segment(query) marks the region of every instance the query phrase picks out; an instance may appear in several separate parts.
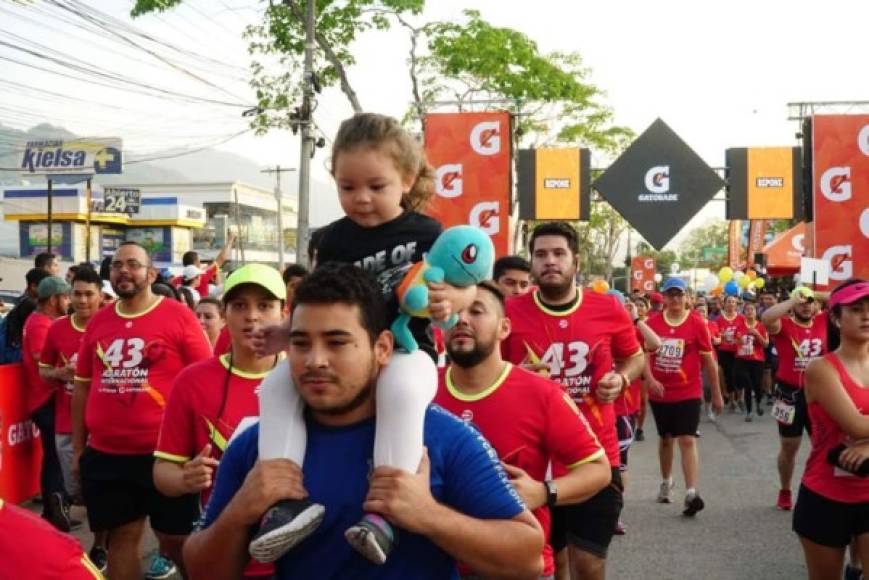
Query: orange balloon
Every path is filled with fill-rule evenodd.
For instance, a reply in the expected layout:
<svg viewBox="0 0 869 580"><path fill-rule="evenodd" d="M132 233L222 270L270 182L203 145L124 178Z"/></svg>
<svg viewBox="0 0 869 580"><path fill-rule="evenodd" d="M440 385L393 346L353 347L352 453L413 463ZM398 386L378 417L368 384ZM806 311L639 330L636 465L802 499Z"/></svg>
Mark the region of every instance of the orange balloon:
<svg viewBox="0 0 869 580"><path fill-rule="evenodd" d="M748 270L747 275L750 280L753 281L757 278L757 273L753 270Z"/></svg>
<svg viewBox="0 0 869 580"><path fill-rule="evenodd" d="M723 287L721 286L717 286L708 293L712 296L719 296L721 295L723 291Z"/></svg>
<svg viewBox="0 0 869 580"><path fill-rule="evenodd" d="M610 289L609 285L605 280L601 279L597 279L592 282L591 287L594 292L604 294Z"/></svg>

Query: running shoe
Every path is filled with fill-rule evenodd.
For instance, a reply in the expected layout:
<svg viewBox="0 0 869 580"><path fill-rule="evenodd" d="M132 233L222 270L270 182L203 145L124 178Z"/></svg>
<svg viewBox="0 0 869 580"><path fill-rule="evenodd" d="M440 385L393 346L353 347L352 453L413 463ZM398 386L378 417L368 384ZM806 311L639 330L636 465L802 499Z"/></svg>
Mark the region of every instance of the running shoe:
<svg viewBox="0 0 869 580"><path fill-rule="evenodd" d="M645 441L645 439L644 432L642 428L638 429L635 434L635 441L640 442Z"/></svg>
<svg viewBox="0 0 869 580"><path fill-rule="evenodd" d="M743 401L738 399L737 404L738 409L740 412L744 412L745 410L745 405Z"/></svg>
<svg viewBox="0 0 869 580"><path fill-rule="evenodd" d="M672 481L662 481L659 488L659 493L657 499L657 503L671 503L672 499L672 491L675 485L675 482L671 480Z"/></svg>
<svg viewBox="0 0 869 580"><path fill-rule="evenodd" d="M854 567L849 564L847 564L845 568L844 576L844 580L864 580L863 572L861 568Z"/></svg>
<svg viewBox="0 0 869 580"><path fill-rule="evenodd" d="M178 570L174 562L168 558L159 553L156 553L151 561L149 568L145 574L145 580L164 580L176 574Z"/></svg>
<svg viewBox="0 0 869 580"><path fill-rule="evenodd" d="M716 415L714 411L710 408L708 412L707 417L710 422L715 423L716 421Z"/></svg>
<svg viewBox="0 0 869 580"><path fill-rule="evenodd" d="M625 535L626 533L626 527L623 522L619 519L615 527L614 532L615 535Z"/></svg>
<svg viewBox="0 0 869 580"><path fill-rule="evenodd" d="M758 417L763 416L764 412L762 406L760 402L758 402L756 410Z"/></svg>
<svg viewBox="0 0 869 580"><path fill-rule="evenodd" d="M54 492L49 495L45 504L43 517L56 528L60 531L65 532L70 532L72 528L72 523L69 516L68 507L66 507L63 495L59 492Z"/></svg>
<svg viewBox="0 0 869 580"><path fill-rule="evenodd" d="M107 552L104 546L94 545L88 553L89 558L94 565L101 573L105 574L107 570Z"/></svg>
<svg viewBox="0 0 869 580"><path fill-rule="evenodd" d="M324 506L316 504L306 498L301 500L284 500L277 503L268 510L261 521L260 527L249 545L249 553L257 561L263 563L273 562L282 556L291 548L315 531L322 522L325 512Z"/></svg>
<svg viewBox="0 0 869 580"><path fill-rule="evenodd" d="M790 490L780 490L776 506L780 510L789 511L793 508L792 501L792 494Z"/></svg>
<svg viewBox="0 0 869 580"><path fill-rule="evenodd" d="M685 508L683 511L683 515L690 517L694 516L706 506L699 494L695 493L686 495L684 504Z"/></svg>
<svg viewBox="0 0 869 580"><path fill-rule="evenodd" d="M359 522L345 531L345 538L355 550L372 562L379 565L384 564L396 540L395 530L383 517L373 514L365 514Z"/></svg>

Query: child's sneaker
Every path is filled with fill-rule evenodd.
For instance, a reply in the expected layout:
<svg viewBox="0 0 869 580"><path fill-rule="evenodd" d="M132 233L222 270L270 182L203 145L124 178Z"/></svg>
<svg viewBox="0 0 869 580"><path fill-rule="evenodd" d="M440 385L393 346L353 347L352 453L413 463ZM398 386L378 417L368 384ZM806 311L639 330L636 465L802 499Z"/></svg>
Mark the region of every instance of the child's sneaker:
<svg viewBox="0 0 869 580"><path fill-rule="evenodd" d="M300 500L283 500L271 507L262 518L259 530L249 544L249 553L256 560L262 563L268 563L273 562L282 556L290 549L317 529L324 518L325 509L323 505L312 503L308 498Z"/></svg>
<svg viewBox="0 0 869 580"><path fill-rule="evenodd" d="M352 526L345 531L345 537L353 548L373 563L380 565L385 563L396 539L395 531L389 523L382 517L374 514L367 514L356 525Z"/></svg>

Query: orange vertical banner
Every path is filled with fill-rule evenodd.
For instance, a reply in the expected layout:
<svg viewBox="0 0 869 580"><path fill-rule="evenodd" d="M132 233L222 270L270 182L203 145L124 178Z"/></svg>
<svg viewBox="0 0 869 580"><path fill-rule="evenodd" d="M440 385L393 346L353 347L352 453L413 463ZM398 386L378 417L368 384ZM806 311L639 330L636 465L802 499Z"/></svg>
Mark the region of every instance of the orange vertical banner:
<svg viewBox="0 0 869 580"><path fill-rule="evenodd" d="M13 503L19 503L32 497L39 492L42 452L38 428L30 420L26 405L25 391L22 386L25 380L21 364L0 365L0 493L0 498Z"/></svg>
<svg viewBox="0 0 869 580"><path fill-rule="evenodd" d="M652 257L637 256L632 258L631 263L631 290L639 290L645 293L650 293L655 291L656 284L654 279L656 271L656 260Z"/></svg>
<svg viewBox="0 0 869 580"><path fill-rule="evenodd" d="M428 160L436 169L435 187L436 193L427 213L446 227L469 224L480 228L492 237L496 252L499 256L511 253L509 244L512 182L511 119L508 112L488 113L434 113L426 116L425 147Z"/></svg>
<svg viewBox="0 0 869 580"><path fill-rule="evenodd" d="M729 222L728 241L728 265L734 269L739 269L742 265L742 254L743 252L741 236L741 220L732 220Z"/></svg>
<svg viewBox="0 0 869 580"><path fill-rule="evenodd" d="M869 115L817 115L812 118L814 248L814 257L830 262L830 279L833 286L852 277L869 278Z"/></svg>
<svg viewBox="0 0 869 580"><path fill-rule="evenodd" d="M749 268L753 267L755 263L754 257L756 253L762 253L768 224L768 220L762 219L757 220L751 220L749 231L749 244L747 256L747 263Z"/></svg>

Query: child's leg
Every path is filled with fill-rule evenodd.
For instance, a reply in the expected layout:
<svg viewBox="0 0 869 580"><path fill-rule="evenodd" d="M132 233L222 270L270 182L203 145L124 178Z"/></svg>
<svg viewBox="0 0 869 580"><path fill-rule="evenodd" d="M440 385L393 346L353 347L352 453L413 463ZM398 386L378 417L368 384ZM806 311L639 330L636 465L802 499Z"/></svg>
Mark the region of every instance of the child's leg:
<svg viewBox="0 0 869 580"><path fill-rule="evenodd" d="M266 460L286 458L298 465L303 466L306 447L306 427L304 419L304 403L294 385L287 360L281 361L266 377L260 385L259 459ZM315 504L306 498L299 500L283 500L271 507L263 517L260 527L249 545L250 554L260 562L273 562L317 528L323 519L325 508L321 505Z"/></svg>
<svg viewBox="0 0 869 580"><path fill-rule="evenodd" d="M433 361L424 351L418 350L412 353L396 352L378 377L376 395L376 425L374 455L374 467L390 465L416 474L423 452L423 433L425 412L437 389L437 370ZM374 563L381 564L385 562L395 540L395 532L390 524L378 514L365 514L360 522L346 530L345 537L354 548Z"/></svg>

